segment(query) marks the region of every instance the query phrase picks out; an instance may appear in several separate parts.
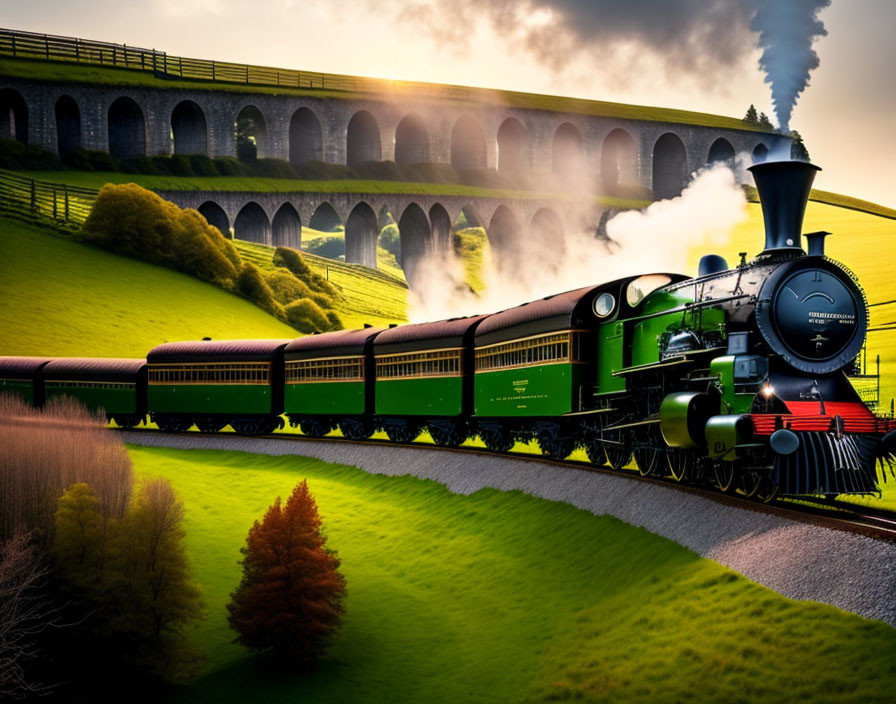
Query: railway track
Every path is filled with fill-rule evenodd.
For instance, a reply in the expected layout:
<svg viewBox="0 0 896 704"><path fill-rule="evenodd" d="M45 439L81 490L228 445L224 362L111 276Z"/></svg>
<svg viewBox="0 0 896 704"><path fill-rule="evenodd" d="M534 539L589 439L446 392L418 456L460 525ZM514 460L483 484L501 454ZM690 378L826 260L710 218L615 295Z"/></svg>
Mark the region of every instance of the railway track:
<svg viewBox="0 0 896 704"><path fill-rule="evenodd" d="M483 448L471 447L446 448L423 442L396 443L386 439L351 440L341 437L311 437L293 433L277 433L255 436L236 435L230 432L205 433L186 431L176 435L190 435L200 437L221 437L276 440L292 442L322 442L377 447L402 447L492 457L500 456L520 462L547 464L563 469L573 469L623 478L631 481L644 482L699 496L708 500L756 512L775 515L799 522L858 534L879 540L896 543L896 512L837 500L815 499L802 497L798 500L779 498L770 503L765 503L736 494L724 493L707 487L678 482L670 477L642 476L634 470L614 470L606 466L597 466L585 461L551 459L538 455L516 452L510 452L499 455ZM166 435L161 431L148 428L124 430L128 433Z"/></svg>

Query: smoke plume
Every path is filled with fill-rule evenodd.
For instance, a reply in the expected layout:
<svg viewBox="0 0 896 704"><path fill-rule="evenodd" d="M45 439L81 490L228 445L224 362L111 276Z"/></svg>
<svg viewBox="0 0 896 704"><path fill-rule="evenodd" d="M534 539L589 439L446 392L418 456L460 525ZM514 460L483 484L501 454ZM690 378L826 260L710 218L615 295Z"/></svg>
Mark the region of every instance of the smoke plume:
<svg viewBox="0 0 896 704"><path fill-rule="evenodd" d="M491 251L484 272L485 289L478 296L465 285L462 266L451 253L421 261L419 284L409 295L409 317L413 323L496 311L559 292L609 281L627 275L656 272L686 272L688 268L688 251L695 241L722 246L726 243L733 228L747 218L746 203L742 189L737 185L734 172L723 163L700 171L680 196L669 200L655 202L643 211L626 211L607 222L608 240L596 239L593 230L559 233L546 228L540 232L521 233L512 252Z"/></svg>
<svg viewBox="0 0 896 704"><path fill-rule="evenodd" d="M830 0L751 0L755 5L755 14L750 25L751 30L759 33L759 46L763 51L760 61L760 66L766 74L765 81L770 84L773 103L780 128L788 133L791 114L798 98L808 85L810 72L819 66L819 59L812 46L816 37L826 36L827 32L823 24L817 17L820 10L830 5Z"/></svg>

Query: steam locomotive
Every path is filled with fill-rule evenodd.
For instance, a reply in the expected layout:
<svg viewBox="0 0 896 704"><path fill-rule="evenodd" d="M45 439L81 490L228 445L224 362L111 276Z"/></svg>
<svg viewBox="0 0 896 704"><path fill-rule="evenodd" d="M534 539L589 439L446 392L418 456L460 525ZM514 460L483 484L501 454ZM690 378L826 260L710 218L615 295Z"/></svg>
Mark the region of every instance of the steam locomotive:
<svg viewBox="0 0 896 704"><path fill-rule="evenodd" d="M807 252L800 247L802 220L817 167L806 162L767 162L751 167L762 205L766 232L765 248L754 260L731 267L718 255L703 256L697 278L665 273L640 275L566 292L493 314L428 323L317 334L293 340L168 342L150 351L145 360L0 358L0 392L12 392L37 407L60 395L73 396L126 428L152 419L163 431L217 432L229 424L238 434L267 434L288 423L317 438L338 428L349 439L364 439L381 429L395 442L411 442L426 428L438 446L456 446L477 435L490 451L507 452L517 440L536 440L547 457L562 458L582 447L592 463L620 469L634 462L642 475L669 475L677 481L714 484L722 490L770 500L775 496L865 494L877 492L877 463L883 472L896 451L896 420L876 417L863 403L845 375L863 346L868 318L866 298L853 273L824 254L825 231L807 235Z"/></svg>

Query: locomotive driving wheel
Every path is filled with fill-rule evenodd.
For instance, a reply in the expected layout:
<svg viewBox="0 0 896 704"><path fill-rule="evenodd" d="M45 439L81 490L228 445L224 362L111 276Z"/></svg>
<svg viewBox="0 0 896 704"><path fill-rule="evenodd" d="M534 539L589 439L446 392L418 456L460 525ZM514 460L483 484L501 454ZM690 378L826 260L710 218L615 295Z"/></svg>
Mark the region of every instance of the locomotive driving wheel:
<svg viewBox="0 0 896 704"><path fill-rule="evenodd" d="M603 449L606 459L607 464L614 470L619 470L623 468L631 462L633 455L631 440L625 430L618 430L614 431L606 431L602 434L603 442Z"/></svg>
<svg viewBox="0 0 896 704"><path fill-rule="evenodd" d="M735 466L733 462L719 461L715 461L713 469L714 482L718 489L726 494L734 491L736 471Z"/></svg>
<svg viewBox="0 0 896 704"><path fill-rule="evenodd" d="M666 458L669 470L674 480L680 483L691 481L695 478L697 467L697 455L693 451L676 448L669 448L666 452Z"/></svg>

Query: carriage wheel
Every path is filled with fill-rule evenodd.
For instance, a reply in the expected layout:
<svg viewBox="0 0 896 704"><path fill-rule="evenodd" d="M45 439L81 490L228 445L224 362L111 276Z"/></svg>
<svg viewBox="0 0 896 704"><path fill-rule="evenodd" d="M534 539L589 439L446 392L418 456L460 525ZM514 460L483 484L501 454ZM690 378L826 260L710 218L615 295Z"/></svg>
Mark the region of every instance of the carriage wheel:
<svg viewBox="0 0 896 704"><path fill-rule="evenodd" d="M506 453L512 448L515 442L514 436L507 430L503 428L480 428L479 435L488 450L497 453Z"/></svg>
<svg viewBox="0 0 896 704"><path fill-rule="evenodd" d="M441 447L457 447L467 440L468 435L459 423L449 423L441 422L428 424L428 430L435 444Z"/></svg>
<svg viewBox="0 0 896 704"><path fill-rule="evenodd" d="M353 419L346 419L339 422L339 427L343 435L348 439L357 441L370 439L375 429L373 423L368 421Z"/></svg>
<svg viewBox="0 0 896 704"><path fill-rule="evenodd" d="M197 427L201 433L217 433L227 424L227 420L224 420L212 417L196 417L194 420Z"/></svg>
<svg viewBox="0 0 896 704"><path fill-rule="evenodd" d="M409 423L386 424L384 429L391 442L404 444L413 442L419 435L423 427L416 423L407 422Z"/></svg>
<svg viewBox="0 0 896 704"><path fill-rule="evenodd" d="M552 459L560 460L564 459L570 455L575 447L571 439L555 437L548 433L540 432L537 439L543 455Z"/></svg>
<svg viewBox="0 0 896 704"><path fill-rule="evenodd" d="M303 418L299 423L301 432L306 436L316 438L322 437L328 433L332 428L329 422L316 418Z"/></svg>
<svg viewBox="0 0 896 704"><path fill-rule="evenodd" d="M166 415L164 416L155 416L154 421L162 432L172 433L186 431L192 426L192 419L179 416L174 416Z"/></svg>

